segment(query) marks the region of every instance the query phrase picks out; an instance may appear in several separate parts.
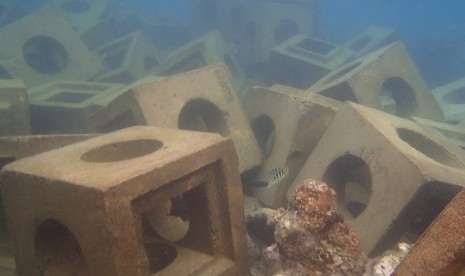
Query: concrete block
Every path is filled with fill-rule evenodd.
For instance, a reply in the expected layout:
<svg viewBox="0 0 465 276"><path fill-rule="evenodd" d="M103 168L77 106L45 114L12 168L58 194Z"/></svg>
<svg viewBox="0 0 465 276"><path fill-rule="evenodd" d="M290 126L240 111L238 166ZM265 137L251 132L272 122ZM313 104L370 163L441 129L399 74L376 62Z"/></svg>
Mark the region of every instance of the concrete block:
<svg viewBox="0 0 465 276"><path fill-rule="evenodd" d="M250 88L242 99L244 109L251 124L252 130L264 157L264 161L258 172L251 181L251 186L247 187L248 181L243 181L248 191L266 205L276 208L285 205L285 194L290 185L311 152L331 122L337 110L341 103L326 97L283 86L274 86L270 89L259 87ZM270 169L280 167L290 169L288 174L281 182L270 184ZM264 187L254 187L254 183L268 184Z"/></svg>
<svg viewBox="0 0 465 276"><path fill-rule="evenodd" d="M261 161L261 154L234 88L223 65L213 65L162 79L148 79L132 85L132 90L143 114L145 121L148 125L154 126L202 131L215 132L232 139L235 145L239 159L239 169L241 173L259 165Z"/></svg>
<svg viewBox="0 0 465 276"><path fill-rule="evenodd" d="M464 253L465 244L464 240L465 232L465 191L460 191L429 227L413 247L408 254L397 267L393 275L463 275L465 267L464 266L465 257Z"/></svg>
<svg viewBox="0 0 465 276"><path fill-rule="evenodd" d="M94 53L102 59L102 63L104 67L104 71L96 76L93 80L103 82L112 82L129 84L150 74L153 74L162 61L162 57L157 48L147 36L141 32L135 32L100 46L94 49Z"/></svg>
<svg viewBox="0 0 465 276"><path fill-rule="evenodd" d="M271 85L277 83L291 86L302 89L308 88L330 72L337 69L342 65L350 60L354 57L354 52L350 50L313 37L302 35L296 35L273 48L270 59L271 67L268 81Z"/></svg>
<svg viewBox="0 0 465 276"><path fill-rule="evenodd" d="M9 135L24 135L30 133L30 121L28 101L28 97L25 85L20 80L9 80L5 79L0 81L0 136Z"/></svg>
<svg viewBox="0 0 465 276"><path fill-rule="evenodd" d="M441 107L444 114L444 120L449 123L456 125L465 126L465 78L461 78L433 89L432 92Z"/></svg>
<svg viewBox="0 0 465 276"><path fill-rule="evenodd" d="M237 170L237 160L232 142L217 135L147 127L132 127L18 161L4 167L1 177L3 198L10 231L13 235L18 275L154 275L244 275L248 274L243 206L240 180Z"/></svg>
<svg viewBox="0 0 465 276"><path fill-rule="evenodd" d="M224 64L229 70L230 73L236 87L240 87L244 80L244 76L241 67L233 54L230 50L228 46L217 31L211 31L190 43L172 51L157 71L155 75L164 76L168 76L185 72L199 68L208 65L220 63Z"/></svg>
<svg viewBox="0 0 465 276"><path fill-rule="evenodd" d="M399 41L360 58L327 75L310 88L310 90L329 97L342 101L353 101L371 107L378 109L382 108L382 95L391 98L395 103L396 115L407 118L413 115L428 119L440 121L443 119L443 115L438 104L425 83L402 43Z"/></svg>
<svg viewBox="0 0 465 276"><path fill-rule="evenodd" d="M441 203L450 201L463 185L465 162L457 153L462 150L436 131L425 132L417 123L367 107L352 103L347 103L340 110L295 179L286 196L290 199L296 186L307 178L320 179L335 189L338 196L338 204L348 222L358 231L365 251L371 256L382 252L397 242L404 236L412 243L434 218L433 205L440 209ZM422 225L416 225L418 219Z"/></svg>
<svg viewBox="0 0 465 276"><path fill-rule="evenodd" d="M116 93L123 86L109 83L82 82L58 81L60 82L51 82L35 88L31 90L29 99L30 105L32 129L33 133L87 133L95 131L88 128L89 117L103 107L98 101L112 93Z"/></svg>
<svg viewBox="0 0 465 276"><path fill-rule="evenodd" d="M0 45L0 55L4 58L0 62L1 70L5 71L14 78L20 79L29 87L56 80L88 80L101 70L101 66L98 61L79 38L67 24L64 18L60 16L58 12L51 8L44 8L5 27L0 30L0 36L10 38Z"/></svg>
<svg viewBox="0 0 465 276"><path fill-rule="evenodd" d="M418 117L413 116L412 119L420 125L420 126L426 130L433 128L442 133L443 135L456 144L461 148L465 150L465 129L462 127L456 125L452 125L448 123L440 122L433 121ZM462 152L465 153L465 151Z"/></svg>
<svg viewBox="0 0 465 276"><path fill-rule="evenodd" d="M343 47L347 48L355 52L356 57L360 57L387 45L395 42L400 39L398 34L396 33L394 29L374 25L370 25L347 42L343 44Z"/></svg>

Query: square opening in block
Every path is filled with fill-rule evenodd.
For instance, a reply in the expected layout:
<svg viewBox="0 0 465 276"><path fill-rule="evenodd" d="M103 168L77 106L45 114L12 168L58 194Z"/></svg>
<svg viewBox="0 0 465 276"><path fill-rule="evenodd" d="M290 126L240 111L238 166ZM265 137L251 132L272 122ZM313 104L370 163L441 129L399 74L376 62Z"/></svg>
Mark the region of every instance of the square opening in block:
<svg viewBox="0 0 465 276"><path fill-rule="evenodd" d="M328 43L310 38L306 38L297 44L296 46L305 49L305 50L317 53L321 55L326 55L332 51L336 47Z"/></svg>

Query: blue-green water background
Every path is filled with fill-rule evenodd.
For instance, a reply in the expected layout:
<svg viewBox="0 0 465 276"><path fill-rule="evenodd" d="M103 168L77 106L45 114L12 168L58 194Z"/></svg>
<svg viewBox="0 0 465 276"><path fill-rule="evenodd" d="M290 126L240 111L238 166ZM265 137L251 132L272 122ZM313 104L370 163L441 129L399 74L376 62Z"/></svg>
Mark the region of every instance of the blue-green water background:
<svg viewBox="0 0 465 276"><path fill-rule="evenodd" d="M344 42L371 24L393 28L398 32L427 82L433 87L465 76L465 0L453 0L447 1L429 0L321 0L321 15L319 25L319 33L324 39L337 43ZM189 21L189 0L125 0L131 7L148 16L152 13L158 13L162 12L176 17L180 20ZM26 10L31 11L38 8L48 1L41 0L18 0Z"/></svg>

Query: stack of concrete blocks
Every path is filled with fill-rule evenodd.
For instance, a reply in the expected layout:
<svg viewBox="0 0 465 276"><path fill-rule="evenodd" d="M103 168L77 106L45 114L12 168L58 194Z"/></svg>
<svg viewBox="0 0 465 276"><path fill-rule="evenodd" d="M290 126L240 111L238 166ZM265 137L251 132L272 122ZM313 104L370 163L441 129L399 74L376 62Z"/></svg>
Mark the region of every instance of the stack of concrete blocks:
<svg viewBox="0 0 465 276"><path fill-rule="evenodd" d="M462 190L449 204L444 210L429 227L402 261L396 269L393 275L463 275L464 271L465 249L465 244L464 240L465 232L465 192Z"/></svg>
<svg viewBox="0 0 465 276"><path fill-rule="evenodd" d="M327 75L308 90L342 101L351 101L378 109L383 109L386 105L382 100L384 96L395 103L395 114L399 116L408 118L413 115L429 119L441 121L444 118L442 112L437 102L425 83L402 43L398 41L360 58Z"/></svg>
<svg viewBox="0 0 465 276"><path fill-rule="evenodd" d="M425 212L431 214L432 203L451 200L464 184L465 174L465 159L459 147L445 138L439 132L432 130L427 132L414 122L354 103L346 103L336 115L333 121L304 165L287 193L289 199L292 195L296 186L308 178L320 179L329 184L337 193L339 207L348 221L359 233L365 252L372 256L382 252L398 241L403 235L410 234L409 227L421 215L426 228L433 218L423 216ZM414 229L421 233L426 229Z"/></svg>
<svg viewBox="0 0 465 276"><path fill-rule="evenodd" d="M126 119L122 121L120 127L124 127L136 124L141 123L137 106L135 102L131 102L132 98L127 96L127 89L120 85L108 83L59 81L45 84L30 90L30 106L32 129L33 133L88 133L113 130L118 129L110 127L118 117L124 115ZM94 118L99 118L93 119L97 113L103 113ZM106 115L112 113L115 117Z"/></svg>
<svg viewBox="0 0 465 276"><path fill-rule="evenodd" d="M10 80L6 79L4 80L0 80L0 136L11 135L26 135L30 133L30 121L28 101L28 97L25 84L18 80Z"/></svg>
<svg viewBox="0 0 465 276"><path fill-rule="evenodd" d="M20 160L5 167L2 173L2 194L15 250L18 275L171 275L248 275L245 232L240 179L236 169L238 165L232 142L215 134L199 133L147 127L133 127Z"/></svg>
<svg viewBox="0 0 465 276"><path fill-rule="evenodd" d="M129 84L155 72L157 68L162 62L162 56L153 42L143 33L138 31L134 33L127 35L105 44L98 47L92 51L101 58L104 70L94 78L94 81L107 82L111 82Z"/></svg>
<svg viewBox="0 0 465 276"><path fill-rule="evenodd" d="M285 193L291 183L331 122L341 103L332 99L320 95L309 93L305 93L301 90L280 86L274 86L270 89L258 87L250 88L241 100L255 136L264 157L263 163L256 175L250 181L244 180L244 186L250 186L247 191L266 205L275 208L285 205ZM281 182L269 184L271 168L289 168L289 173ZM255 187L254 183L261 183L266 184Z"/></svg>
<svg viewBox="0 0 465 276"><path fill-rule="evenodd" d="M456 80L439 87L437 87L432 91L442 109L444 113L445 121L452 124L461 126L461 127L465 126L465 77L460 79Z"/></svg>
<svg viewBox="0 0 465 276"><path fill-rule="evenodd" d="M399 36L394 29L384 27L375 25L371 25L355 36L347 42L342 46L353 51L354 51L357 58L379 49L398 40L399 40Z"/></svg>
<svg viewBox="0 0 465 276"><path fill-rule="evenodd" d="M256 167L261 164L261 154L239 100L228 74L223 65L213 65L162 79L156 78L148 78L140 81L131 86L131 90L139 106L146 124L152 126L214 132L233 140L239 157L239 169L241 173Z"/></svg>
<svg viewBox="0 0 465 276"><path fill-rule="evenodd" d="M47 82L57 80L75 80L84 81L90 79L101 70L101 65L84 44L68 25L64 18L60 16L58 12L51 8L44 8L41 10L25 17L0 29L0 36L9 39L4 39L4 43L0 43L0 54L2 58L0 61L1 70L7 73L11 77L22 80L29 87L35 86Z"/></svg>
<svg viewBox="0 0 465 276"><path fill-rule="evenodd" d="M329 73L337 69L355 57L355 55L353 51L316 38L303 35L295 35L274 48L271 54L270 61L270 72L267 80L271 84L279 83L279 84L292 86L301 89L307 89Z"/></svg>
<svg viewBox="0 0 465 276"><path fill-rule="evenodd" d="M185 72L209 65L213 64L222 63L228 68L235 85L237 88L241 87L244 77L241 67L233 54L219 32L217 31L212 31L203 35L197 39L169 53L163 63L156 72L156 75L163 76L168 76Z"/></svg>

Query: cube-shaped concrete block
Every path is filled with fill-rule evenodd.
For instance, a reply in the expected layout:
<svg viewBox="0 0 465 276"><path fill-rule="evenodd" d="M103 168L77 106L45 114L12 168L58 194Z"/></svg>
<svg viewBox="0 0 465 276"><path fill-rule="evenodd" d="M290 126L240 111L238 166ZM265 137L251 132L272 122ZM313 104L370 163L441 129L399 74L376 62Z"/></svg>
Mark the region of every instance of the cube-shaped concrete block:
<svg viewBox="0 0 465 276"><path fill-rule="evenodd" d="M94 49L94 53L102 59L102 63L104 67L104 71L97 75L94 79L96 81L122 83L129 84L150 74L153 74L162 61L162 56L153 42L142 32L135 32L100 46Z"/></svg>
<svg viewBox="0 0 465 276"><path fill-rule="evenodd" d="M371 255L382 252L397 242L402 235L410 234L409 226L415 224L418 217L425 227L433 220L423 214L432 214L433 202L447 202L464 186L465 172L464 160L456 153L462 150L436 131L425 132L417 123L367 107L352 103L346 103L336 115L333 121L304 165L287 193L289 199L293 193L296 186L308 178L320 179L335 189L338 197L338 204L345 217L358 231L365 251ZM416 235L425 230L418 226ZM413 236L412 242L418 236Z"/></svg>
<svg viewBox="0 0 465 276"><path fill-rule="evenodd" d="M433 89L432 92L441 107L444 114L444 120L452 124L463 126L465 126L465 78L462 78Z"/></svg>
<svg viewBox="0 0 465 276"><path fill-rule="evenodd" d="M28 97L25 85L20 80L0 80L0 136L9 135L22 135L29 134L31 129L30 126L30 121L28 101Z"/></svg>
<svg viewBox="0 0 465 276"><path fill-rule="evenodd" d="M93 132L94 130L89 128L88 124L90 116L103 107L98 101L108 96L113 93L117 93L122 86L110 83L84 82L58 81L56 82L47 83L31 90L29 99L31 114L32 131L35 133L72 133Z"/></svg>
<svg viewBox="0 0 465 276"><path fill-rule="evenodd" d="M395 102L395 114L402 117L409 117L413 115L429 119L441 121L443 117L441 109L425 83L402 43L399 41L360 58L327 75L309 89L312 91L342 101L348 100L378 109L382 109L382 95L386 96Z"/></svg>
<svg viewBox="0 0 465 276"><path fill-rule="evenodd" d="M399 39L398 35L394 29L374 25L370 25L347 42L343 46L355 52L356 56L360 57L387 45L393 43Z"/></svg>
<svg viewBox="0 0 465 276"><path fill-rule="evenodd" d="M208 65L220 63L224 64L229 70L234 81L235 86L239 88L244 80L244 74L240 65L219 32L217 31L212 31L185 45L172 51L157 71L155 75L164 76L168 76L185 72L199 68Z"/></svg>
<svg viewBox="0 0 465 276"><path fill-rule="evenodd" d="M351 60L355 55L353 51L316 38L303 35L296 35L273 48L270 59L271 66L270 73L268 77L268 81L271 85L277 83L291 86L302 89L308 88L330 72L338 68L345 63Z"/></svg>
<svg viewBox="0 0 465 276"><path fill-rule="evenodd" d="M276 208L284 205L286 191L292 182L309 155L331 122L337 110L341 103L326 97L310 93L305 93L301 90L293 89L289 87L274 86L270 89L258 87L250 88L242 99L245 111L264 158L264 162L257 174L251 181L245 181L246 189L263 203ZM289 169L288 176L276 183L269 183L271 178L269 172L274 168L280 167ZM256 183L264 183L257 187Z"/></svg>
<svg viewBox="0 0 465 276"><path fill-rule="evenodd" d="M0 63L0 68L7 72L13 77L20 79L28 86L34 86L46 82L57 80L88 80L101 70L101 65L84 44L69 26L63 17L58 14L53 8L43 8L41 10L19 20L1 29L0 30L0 36L10 38L0 45L0 53L4 58Z"/></svg>
<svg viewBox="0 0 465 276"><path fill-rule="evenodd" d="M396 269L393 275L463 275L464 250L465 244L464 238L465 234L465 192L461 191L438 216L402 261Z"/></svg>
<svg viewBox="0 0 465 276"><path fill-rule="evenodd" d="M19 275L211 275L246 275L248 271L240 178L237 172L237 160L232 142L217 135L147 127L133 127L101 136L59 149L20 160L6 166L1 175L3 197L9 226L16 252L17 269Z"/></svg>
<svg viewBox="0 0 465 276"><path fill-rule="evenodd" d="M148 78L133 85L131 89L139 105L145 120L148 125L154 126L202 131L215 132L232 139L235 145L239 159L239 169L241 173L258 166L261 162L261 154L234 88L223 65L212 65L170 77L152 80Z"/></svg>

